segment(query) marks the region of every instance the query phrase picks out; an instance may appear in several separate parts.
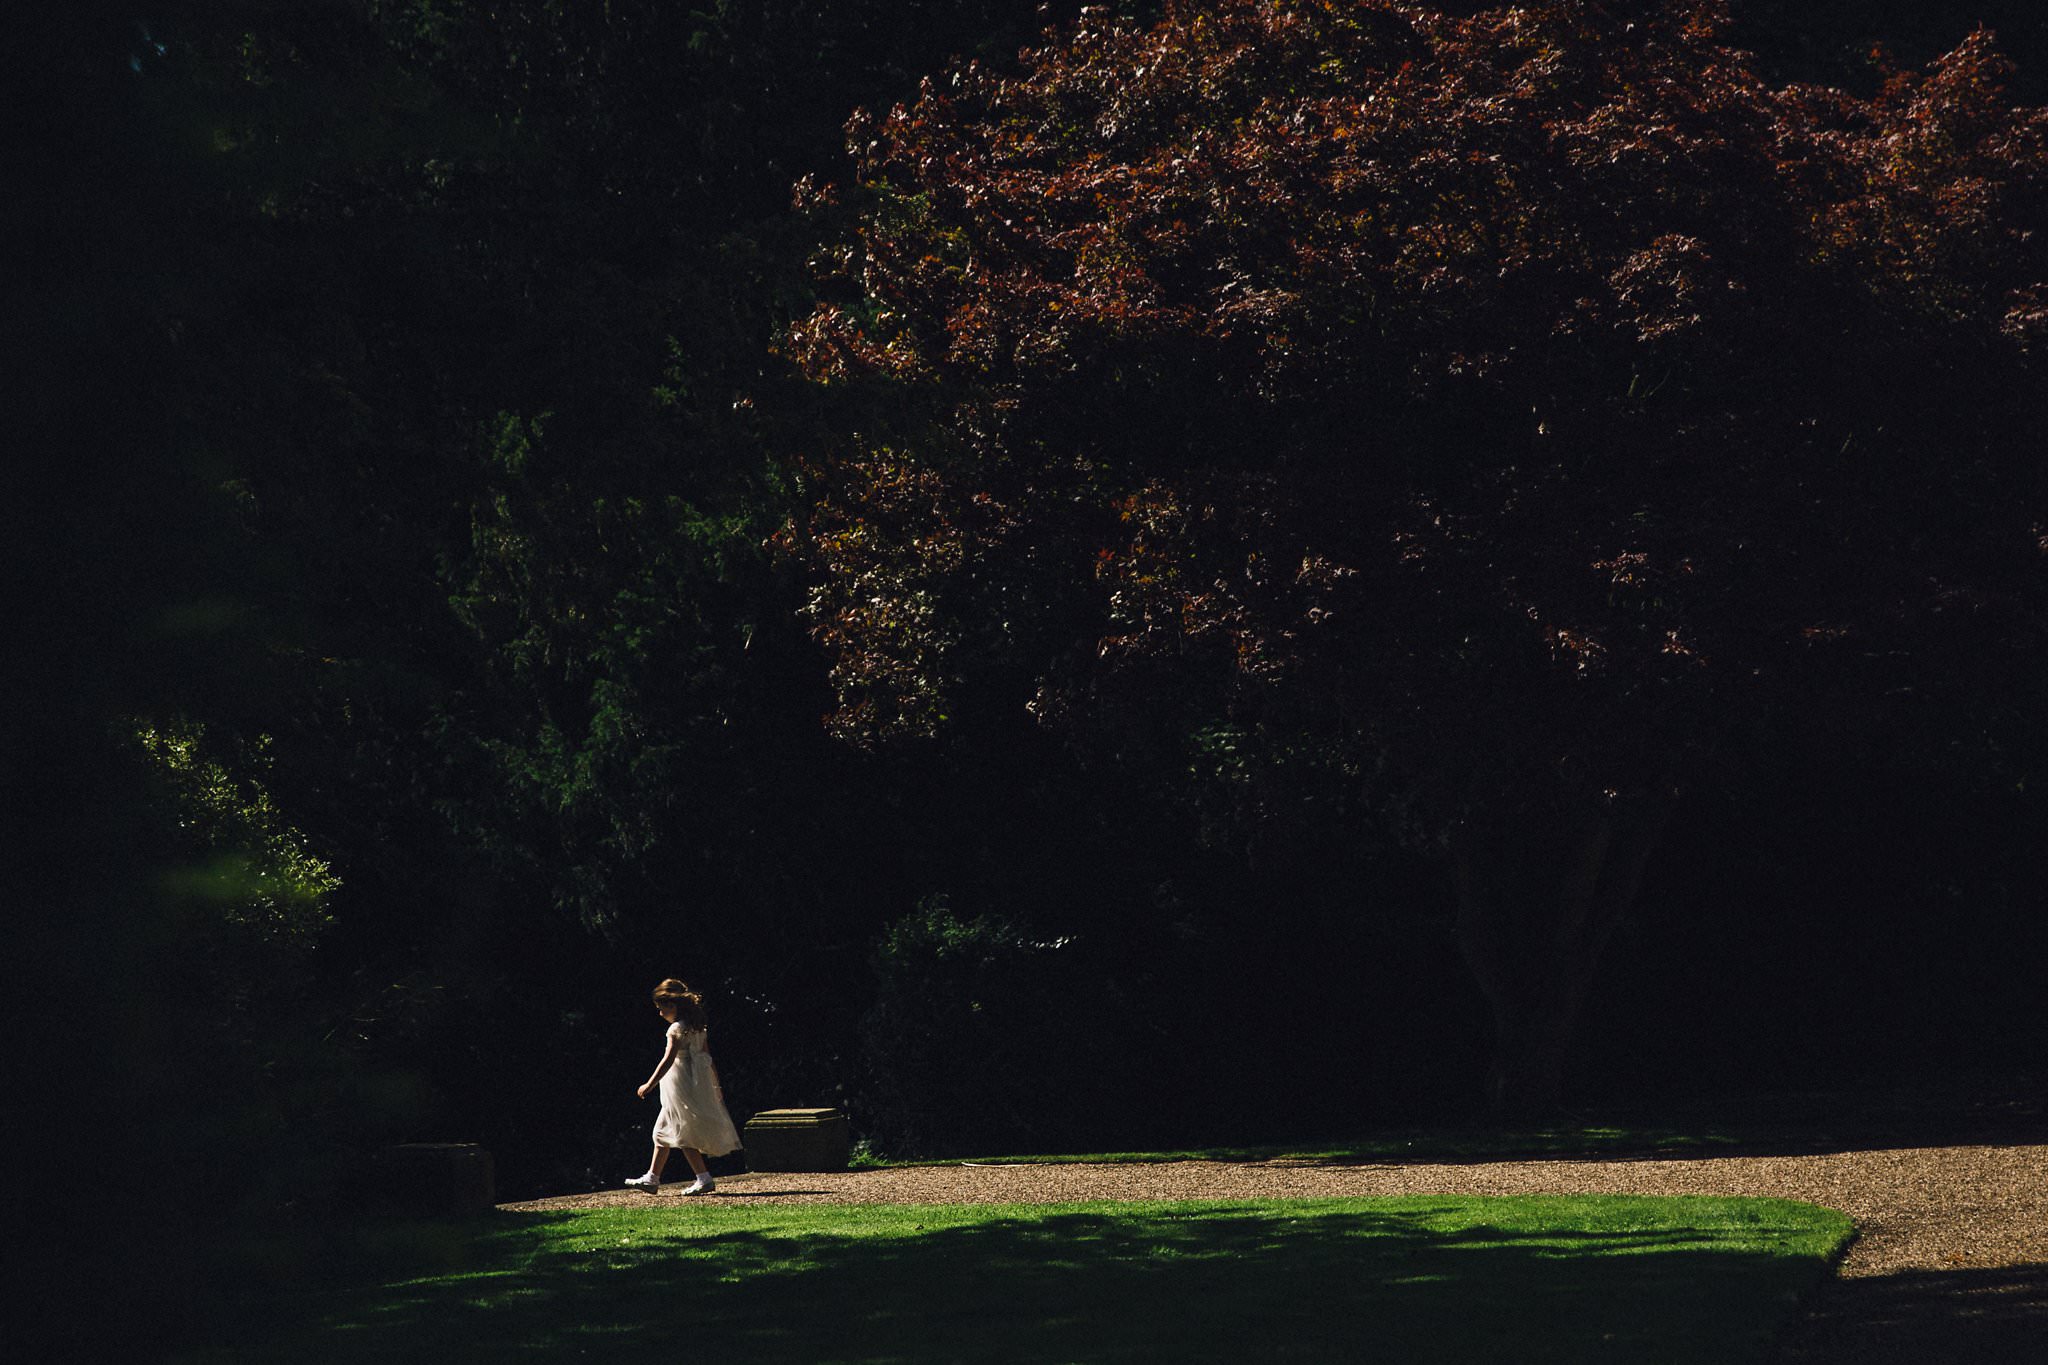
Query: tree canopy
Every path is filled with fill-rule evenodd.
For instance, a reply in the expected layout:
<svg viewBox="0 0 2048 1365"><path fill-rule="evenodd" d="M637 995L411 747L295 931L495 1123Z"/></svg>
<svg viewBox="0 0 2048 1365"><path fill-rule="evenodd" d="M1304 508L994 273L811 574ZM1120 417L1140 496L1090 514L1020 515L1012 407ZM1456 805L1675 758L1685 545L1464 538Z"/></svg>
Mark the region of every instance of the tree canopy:
<svg viewBox="0 0 2048 1365"><path fill-rule="evenodd" d="M1976 34L1923 73L1892 72L1873 95L1768 82L1728 40L1723 6L1560 2L1511 8L1247 1L1170 7L1154 26L1090 12L1014 75L971 65L926 83L918 99L849 126L855 230L821 255L830 297L790 335L789 350L818 382L897 393L851 443L819 452L817 508L795 537L822 574L812 612L835 657L845 727L877 735L928 728L971 706L1023 707L1054 727L1163 734L1187 758L1230 733L1266 768L1321 771L1334 798L1378 809L1450 853L1461 893L1462 946L1499 1019L1495 1091L1505 1102L1555 1103L1561 1049L1604 942L1632 900L1674 798L1773 724L1900 711L1900 695L1958 700L1958 680L2025 676L2041 618L2044 471L2023 433L2041 397L2048 322L2048 112L2012 106L1990 36Z"/></svg>

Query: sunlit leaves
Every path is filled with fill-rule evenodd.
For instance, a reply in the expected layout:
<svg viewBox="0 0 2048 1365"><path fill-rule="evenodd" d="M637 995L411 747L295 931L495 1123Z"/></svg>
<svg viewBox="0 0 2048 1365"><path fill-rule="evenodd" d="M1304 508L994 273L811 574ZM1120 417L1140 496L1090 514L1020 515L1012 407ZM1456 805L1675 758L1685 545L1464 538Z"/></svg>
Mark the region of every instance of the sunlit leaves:
<svg viewBox="0 0 2048 1365"><path fill-rule="evenodd" d="M207 752L205 728L189 721L137 722L126 737L145 759L186 858L165 873L166 888L176 896L208 906L225 923L278 950L296 955L310 948L328 918L325 902L341 883L326 862L309 851L304 835L284 818L258 775L267 762L267 744L259 740L250 755L255 771L233 773L219 755Z"/></svg>
<svg viewBox="0 0 2048 1365"><path fill-rule="evenodd" d="M1924 73L1896 73L1876 96L1770 84L1728 39L1718 3L1486 7L1234 0L1170 6L1159 24L1135 28L1092 9L1011 76L971 64L925 84L916 100L848 123L856 233L820 250L822 304L791 331L787 352L822 382L876 384L930 424L880 460L862 439L824 460L808 553L825 582L811 604L850 718L884 733L929 723L990 578L1078 599L1036 665L1035 714L1072 717L1079 693L1104 703L1120 676L1179 687L1247 715L1289 687L1359 741L1415 740L1436 769L1449 749L1498 753L1530 734L1613 771L1592 789L1646 781L1743 699L1767 697L1816 620L1866 640L1932 611L1911 556L1960 553L1913 531L1928 505L1997 506L2027 487L2004 405L2040 379L2040 300L2048 272L2048 113L2010 107L1989 37L1976 36ZM1965 488L1940 473L1938 403L1967 411L1984 481ZM981 496L1006 508L998 536L951 517ZM1904 378L1939 389L1911 402Z"/></svg>

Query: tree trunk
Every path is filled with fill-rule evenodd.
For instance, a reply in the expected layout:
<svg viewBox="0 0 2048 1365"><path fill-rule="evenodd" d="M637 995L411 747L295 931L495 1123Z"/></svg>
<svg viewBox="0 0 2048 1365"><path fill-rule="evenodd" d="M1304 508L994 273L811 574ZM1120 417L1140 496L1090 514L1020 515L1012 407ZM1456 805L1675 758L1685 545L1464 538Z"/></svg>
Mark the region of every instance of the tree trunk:
<svg viewBox="0 0 2048 1365"><path fill-rule="evenodd" d="M1564 1071L1581 1009L1607 943L1635 901L1648 860L1661 839L1673 799L1662 795L1625 809L1610 808L1587 816L1564 841L1564 875L1552 890L1466 831L1453 846L1458 938L1464 958L1492 1011L1496 1050L1485 1081L1488 1107L1496 1117L1541 1117L1556 1112L1562 1105Z"/></svg>

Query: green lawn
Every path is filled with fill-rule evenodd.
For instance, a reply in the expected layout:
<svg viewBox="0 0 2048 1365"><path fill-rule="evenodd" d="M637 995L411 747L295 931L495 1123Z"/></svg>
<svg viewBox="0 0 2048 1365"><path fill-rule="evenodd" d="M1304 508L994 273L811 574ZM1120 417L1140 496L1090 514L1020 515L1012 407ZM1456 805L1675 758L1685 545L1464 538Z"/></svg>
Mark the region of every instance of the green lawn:
<svg viewBox="0 0 2048 1365"><path fill-rule="evenodd" d="M781 1362L1344 1360L1400 1362L1625 1362L1629 1365L1762 1362L1798 1297L1823 1275L1853 1231L1842 1214L1782 1200L1450 1197L1233 1203L782 1207L680 1201L573 1215L497 1214L476 1223L385 1229L381 1244L277 1274L287 1287L243 1297L214 1349L183 1354L179 1361L494 1361L554 1359Z"/></svg>

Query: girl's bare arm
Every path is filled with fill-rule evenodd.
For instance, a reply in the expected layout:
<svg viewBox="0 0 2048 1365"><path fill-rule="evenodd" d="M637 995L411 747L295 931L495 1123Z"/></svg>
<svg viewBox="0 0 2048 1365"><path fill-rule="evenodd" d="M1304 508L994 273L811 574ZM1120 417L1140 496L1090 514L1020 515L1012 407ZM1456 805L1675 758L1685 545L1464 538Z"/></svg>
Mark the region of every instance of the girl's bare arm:
<svg viewBox="0 0 2048 1365"><path fill-rule="evenodd" d="M636 1094L643 1099L673 1064L679 1048L680 1040L670 1036L660 1062L648 1080L637 1089Z"/></svg>

